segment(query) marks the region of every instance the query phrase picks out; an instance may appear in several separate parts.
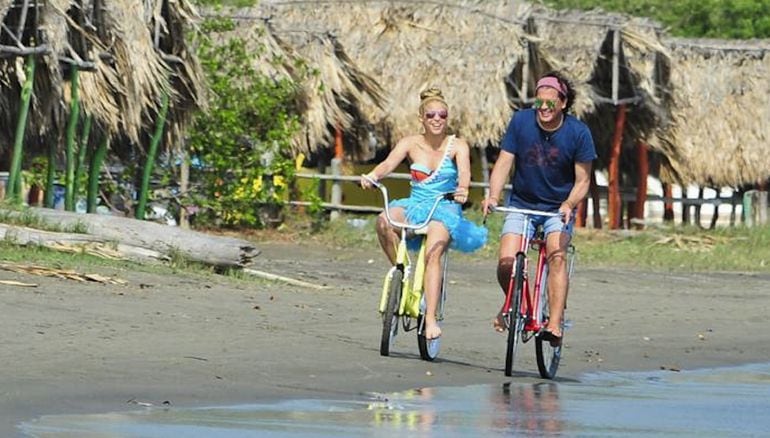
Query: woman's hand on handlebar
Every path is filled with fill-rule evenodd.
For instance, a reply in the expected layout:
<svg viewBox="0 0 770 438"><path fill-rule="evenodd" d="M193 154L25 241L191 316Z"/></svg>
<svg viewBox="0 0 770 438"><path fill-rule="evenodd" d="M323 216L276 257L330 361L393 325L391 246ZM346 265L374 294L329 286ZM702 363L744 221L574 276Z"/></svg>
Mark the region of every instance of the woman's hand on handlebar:
<svg viewBox="0 0 770 438"><path fill-rule="evenodd" d="M365 174L361 175L360 184L361 188L365 189L369 189L375 186L376 181L377 183L377 178L371 173L367 174Z"/></svg>
<svg viewBox="0 0 770 438"><path fill-rule="evenodd" d="M459 204L465 204L468 200L468 189L460 187L459 187L455 190L453 198L454 202L458 203Z"/></svg>

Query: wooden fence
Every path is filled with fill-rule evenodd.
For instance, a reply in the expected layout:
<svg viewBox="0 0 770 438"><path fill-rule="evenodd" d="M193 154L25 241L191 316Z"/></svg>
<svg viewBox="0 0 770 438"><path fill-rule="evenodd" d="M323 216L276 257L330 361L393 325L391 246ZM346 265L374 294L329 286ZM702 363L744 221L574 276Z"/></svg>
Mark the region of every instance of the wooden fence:
<svg viewBox="0 0 770 438"><path fill-rule="evenodd" d="M710 199L681 197L668 197L656 195L647 195L645 203L646 208L651 202L659 202L665 204L680 204L683 223L690 223L692 219L695 224L700 225L701 217L700 208L705 205L714 205L714 210L709 228L713 228L716 224L719 205L730 205L729 226L744 222L747 226L768 224L768 211L767 192L753 190L742 194L733 194L733 196L719 196ZM341 175L337 167L333 165L331 174L309 173L299 173L295 176L304 179L316 179L322 181L331 181L331 190L330 199L321 203L322 208L330 211L330 216L332 220L336 219L340 212L369 213L374 214L382 211L382 207L365 205L346 205L343 201L343 184L358 184L361 176L355 175ZM634 188L621 190L621 198L624 204L636 201L636 192ZM404 173L392 173L383 179L400 180L409 180L411 175ZM607 186L598 185L597 189L600 200L606 200L608 192ZM485 196L489 187L487 182L471 182L471 188L480 188L484 190ZM295 200L291 200L289 204L297 206L309 206L310 202ZM644 225L644 220L629 219L627 224ZM511 186L506 184L506 190L510 190ZM737 216L740 207L740 218ZM695 210L692 215L691 209Z"/></svg>

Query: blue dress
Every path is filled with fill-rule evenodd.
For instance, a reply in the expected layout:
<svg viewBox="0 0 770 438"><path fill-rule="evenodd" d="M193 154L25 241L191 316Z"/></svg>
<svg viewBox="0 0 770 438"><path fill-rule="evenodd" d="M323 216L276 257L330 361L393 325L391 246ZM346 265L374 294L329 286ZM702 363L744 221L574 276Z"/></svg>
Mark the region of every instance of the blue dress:
<svg viewBox="0 0 770 438"><path fill-rule="evenodd" d="M411 192L409 197L392 201L389 208L400 207L404 209L407 222L412 223L420 223L426 219L435 200L438 195L456 190L458 182L458 171L455 162L449 158L455 136L450 136L445 153L437 169L433 172L417 164L412 164ZM450 248L466 252L471 252L483 246L487 242L488 231L485 227L479 226L463 217L461 206L455 202L442 199L433 215L433 220L442 222L449 232L451 239ZM416 250L419 246L419 238L410 238L407 242L409 249ZM426 175L425 179L417 180L420 174Z"/></svg>

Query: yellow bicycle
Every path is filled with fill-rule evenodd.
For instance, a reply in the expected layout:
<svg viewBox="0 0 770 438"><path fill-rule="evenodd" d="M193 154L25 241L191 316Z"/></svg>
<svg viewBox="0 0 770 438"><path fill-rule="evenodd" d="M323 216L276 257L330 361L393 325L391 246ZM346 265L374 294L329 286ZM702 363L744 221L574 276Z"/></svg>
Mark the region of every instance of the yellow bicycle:
<svg viewBox="0 0 770 438"><path fill-rule="evenodd" d="M440 338L428 339L424 336L426 307L423 287L425 268L427 226L442 199L454 200L453 192L441 194L436 197L425 221L418 224L403 223L395 220L390 216L388 191L384 185L371 179L366 179L381 191L383 198L385 215L390 225L400 230L400 240L396 252L396 263L387 273L383 286L379 309L382 319L382 332L380 346L380 355L389 356L399 330L399 320L405 332L416 330L419 350L422 359L432 361L437 357L440 349ZM443 312L446 299L446 277L448 258L446 252L441 262L442 266L440 293L436 318L439 325L443 320ZM411 255L407 248L406 240L413 237L420 237L419 251Z"/></svg>

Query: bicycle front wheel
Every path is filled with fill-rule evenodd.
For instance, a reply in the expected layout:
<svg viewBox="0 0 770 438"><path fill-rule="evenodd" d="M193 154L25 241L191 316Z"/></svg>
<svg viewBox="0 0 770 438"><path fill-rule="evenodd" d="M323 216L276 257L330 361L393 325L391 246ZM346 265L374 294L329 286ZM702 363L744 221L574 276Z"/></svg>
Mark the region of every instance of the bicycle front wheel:
<svg viewBox="0 0 770 438"><path fill-rule="evenodd" d="M417 323L418 331L417 337L418 339L418 346L421 358L427 361L433 361L438 356L441 342L441 337L432 339L428 339L425 337L424 324L424 314L421 313L418 317Z"/></svg>
<svg viewBox="0 0 770 438"><path fill-rule="evenodd" d="M382 316L382 329L380 349L381 356L389 356L391 348L394 342L398 332L398 311L402 292L403 282L403 273L400 269L395 269L392 274L388 291L388 296L385 309Z"/></svg>
<svg viewBox="0 0 770 438"><path fill-rule="evenodd" d="M562 342L557 346L552 346L550 342L543 340L540 336L536 337L535 350L536 348L536 359L539 373L542 378L549 379L554 379L558 369L561 357L563 342L563 337L565 333L563 321L566 315L563 315L561 324ZM548 272L546 264L541 282L542 286L541 299L542 304L539 313L539 320L545 323L549 318L549 305L547 283L547 276Z"/></svg>
<svg viewBox="0 0 770 438"><path fill-rule="evenodd" d="M505 366L504 372L506 376L511 376L513 371L513 366L518 347L519 342L523 333L525 323L523 314L521 312L521 301L523 296L524 284L524 280L525 258L524 254L520 253L516 257L515 266L513 299L511 300L512 308L508 309L508 333Z"/></svg>

